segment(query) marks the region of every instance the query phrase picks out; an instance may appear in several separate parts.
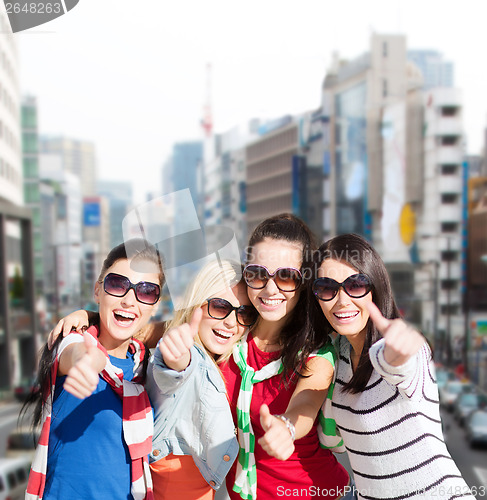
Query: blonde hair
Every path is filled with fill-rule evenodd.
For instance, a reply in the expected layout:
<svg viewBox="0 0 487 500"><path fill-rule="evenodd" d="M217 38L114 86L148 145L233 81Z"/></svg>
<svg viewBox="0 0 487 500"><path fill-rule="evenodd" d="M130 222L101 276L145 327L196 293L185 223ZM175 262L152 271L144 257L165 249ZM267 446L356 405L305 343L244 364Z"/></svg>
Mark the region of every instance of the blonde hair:
<svg viewBox="0 0 487 500"><path fill-rule="evenodd" d="M194 279L188 286L176 312L173 318L168 324L166 330L179 326L185 323L189 323L194 311L205 304L206 300L223 291L242 283L242 268L241 264L233 261L225 260L220 261L213 261L205 265L198 273ZM204 350L216 364L229 358L231 352L222 354L215 362L213 353L209 352L202 342L198 333L195 337L195 342L204 349Z"/></svg>

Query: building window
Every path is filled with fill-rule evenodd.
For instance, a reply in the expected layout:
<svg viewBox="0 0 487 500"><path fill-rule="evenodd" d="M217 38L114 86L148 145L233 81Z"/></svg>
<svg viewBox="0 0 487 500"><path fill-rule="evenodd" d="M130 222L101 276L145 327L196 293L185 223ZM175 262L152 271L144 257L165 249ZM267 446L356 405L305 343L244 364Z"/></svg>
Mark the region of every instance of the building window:
<svg viewBox="0 0 487 500"><path fill-rule="evenodd" d="M384 98L388 96L388 83L387 79L383 79L383 89L382 87L383 93L382 91L383 95Z"/></svg>
<svg viewBox="0 0 487 500"><path fill-rule="evenodd" d="M445 280L441 280L441 289L444 290L456 290L458 286L458 281L454 279L443 279Z"/></svg>
<svg viewBox="0 0 487 500"><path fill-rule="evenodd" d="M445 106L441 108L441 116L448 117L455 116L457 113L458 108L453 106Z"/></svg>
<svg viewBox="0 0 487 500"><path fill-rule="evenodd" d="M445 304L447 305L442 305L440 309L442 315L457 315L459 312L459 306L455 304Z"/></svg>
<svg viewBox="0 0 487 500"><path fill-rule="evenodd" d="M441 173L444 175L452 175L456 174L458 170L458 166L454 164L443 164L445 165L441 165Z"/></svg>
<svg viewBox="0 0 487 500"><path fill-rule="evenodd" d="M387 41L384 41L382 45L382 55L384 58L388 57L388 45Z"/></svg>
<svg viewBox="0 0 487 500"><path fill-rule="evenodd" d="M441 225L441 232L446 233L453 233L458 231L458 223L454 222L442 222Z"/></svg>
<svg viewBox="0 0 487 500"><path fill-rule="evenodd" d="M444 193L442 194L441 195L441 203L444 204L453 204L457 203L458 197L458 195L454 193Z"/></svg>
<svg viewBox="0 0 487 500"><path fill-rule="evenodd" d="M458 252L453 250L446 250L441 252L441 261L446 262L452 262L457 261L458 256Z"/></svg>
<svg viewBox="0 0 487 500"><path fill-rule="evenodd" d="M441 145L449 146L456 145L457 141L457 136L444 136L442 137L441 138Z"/></svg>

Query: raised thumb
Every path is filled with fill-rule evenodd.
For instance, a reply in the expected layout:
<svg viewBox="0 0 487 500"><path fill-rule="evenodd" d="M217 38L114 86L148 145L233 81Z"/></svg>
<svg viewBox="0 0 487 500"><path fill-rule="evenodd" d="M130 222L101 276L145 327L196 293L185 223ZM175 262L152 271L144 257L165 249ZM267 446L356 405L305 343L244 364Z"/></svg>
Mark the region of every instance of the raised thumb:
<svg viewBox="0 0 487 500"><path fill-rule="evenodd" d="M194 338L196 336L199 330L199 327L203 316L203 312L201 307L197 307L193 313L189 324Z"/></svg>
<svg viewBox="0 0 487 500"><path fill-rule="evenodd" d="M95 349L97 349L96 343L93 342L93 338L91 334L84 332L83 335L84 341L84 345L87 351L87 353L91 353Z"/></svg>
<svg viewBox="0 0 487 500"><path fill-rule="evenodd" d="M273 416L270 412L269 408L267 405L263 404L260 408L260 418L261 424L265 432L267 432L271 426L274 417Z"/></svg>

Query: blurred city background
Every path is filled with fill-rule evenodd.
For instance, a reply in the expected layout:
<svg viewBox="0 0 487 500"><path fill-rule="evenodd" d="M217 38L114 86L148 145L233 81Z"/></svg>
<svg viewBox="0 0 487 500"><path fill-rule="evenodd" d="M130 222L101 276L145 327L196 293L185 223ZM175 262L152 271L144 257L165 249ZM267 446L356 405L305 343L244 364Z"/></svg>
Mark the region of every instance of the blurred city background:
<svg viewBox="0 0 487 500"><path fill-rule="evenodd" d="M346 231L366 236L380 252L390 273L396 299L405 318L423 331L434 348L436 361L473 384L478 392L487 390L487 123L466 131L466 89L456 86L456 63L435 41L433 24L430 46L410 47L408 33L394 29L407 4L395 10L390 30L377 33L372 27L356 53L344 58L337 47L319 47L328 62L316 69L317 81L306 81L306 88L314 87L314 105L292 112L284 96L280 112L264 106L261 117L249 106L249 115L222 126L214 116L219 96L215 82L218 69L209 56L196 77L200 84L196 98L194 90L184 89L199 118L163 152L149 175L140 161L102 166L97 151L104 148L104 132L82 137L65 132L73 129L63 123L75 108L63 99L51 108L38 97L33 81L22 81L21 60L32 61L20 48L32 46L50 34L28 34L22 43L10 33L5 11L0 11L0 348L0 394L7 398L14 388L29 386L36 369L36 354L57 319L78 308L96 309L91 293L105 254L123 240L122 221L135 207L148 203L150 218L143 223L154 228L175 224L186 215L179 205L165 202L161 196L188 188L202 229L225 225L233 231L243 255L248 235L261 220L279 212L292 212L307 222L320 242ZM446 434L450 433L469 485L487 486L484 451L470 451L456 422L447 414ZM126 96L114 118L135 128L149 128L128 113L137 104L137 96ZM166 288L158 318L169 318L174 307ZM94 109L87 111L97 131L111 124ZM57 59L58 72L52 75L54 88L62 88L63 61ZM161 129L147 134L155 144L169 127L160 115ZM103 79L102 67L111 60L95 62L90 79ZM114 144L122 157L129 141L120 137ZM75 94L70 99L84 101L86 109L91 105L89 96ZM87 83L90 69L81 66L79 78ZM127 48L138 34L127 32ZM301 93L298 74L292 92ZM83 3L64 17L77 15ZM441 21L441 2L434 2ZM172 20L161 19L161 30ZM125 236L138 229L125 227ZM265 73L252 75L256 79L265 79ZM245 97L258 102L259 94ZM136 53L128 51L127 58L137 58ZM477 144L471 134L484 138ZM333 6L325 10L333 18ZM142 20L134 14L134 26ZM82 35L90 37L89 25ZM451 37L461 36L452 28ZM219 43L232 44L228 37ZM464 57L476 58L467 50ZM479 110L484 118L487 108ZM155 56L150 64L159 64Z"/></svg>

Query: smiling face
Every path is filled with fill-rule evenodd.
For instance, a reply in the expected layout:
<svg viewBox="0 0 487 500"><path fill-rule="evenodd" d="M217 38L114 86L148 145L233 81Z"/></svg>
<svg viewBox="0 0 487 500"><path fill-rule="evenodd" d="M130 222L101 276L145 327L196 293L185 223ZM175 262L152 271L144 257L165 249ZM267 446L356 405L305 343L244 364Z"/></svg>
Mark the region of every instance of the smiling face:
<svg viewBox="0 0 487 500"><path fill-rule="evenodd" d="M218 356L229 351L245 332L247 327L240 325L236 319L236 311L232 311L226 318L220 320L212 318L208 313L208 306L206 302L202 307L203 313L203 317L198 331L199 337L202 343L209 352ZM222 291L208 298L219 298L227 300L235 307L246 305L250 306L251 303L247 295L246 287L244 283L240 283L232 288Z"/></svg>
<svg viewBox="0 0 487 500"><path fill-rule="evenodd" d="M366 304L372 302L372 292L367 293L364 297L358 298L353 298L346 294L347 293L341 288L332 300L326 301L318 300L319 304L326 318L332 327L338 334L343 335L349 339L352 344L356 342L363 344L366 334L369 315ZM321 265L317 276L331 278L341 283L350 276L358 273L357 269L344 261L329 259L325 259Z"/></svg>
<svg viewBox="0 0 487 500"><path fill-rule="evenodd" d="M247 289L250 300L259 313L263 322L282 322L283 325L287 320L288 316L294 309L299 299L300 293L300 289L290 292L281 291L277 286L273 279L269 279L265 287L261 289L255 289L247 286ZM252 248L250 258L248 263L265 266L272 275L278 268L292 267L296 269L300 269L302 261L302 245L299 243L292 243L288 241L266 238L262 241L255 244Z"/></svg>
<svg viewBox="0 0 487 500"><path fill-rule="evenodd" d="M117 297L104 292L103 282L97 281L95 285L95 301L99 304L100 324L100 331L99 340L109 353L119 357L125 357L128 344L132 336L147 324L157 305L149 305L141 303L136 298L133 288L123 297ZM115 273L126 277L134 284L144 281L160 284L159 270L154 263L147 262L147 272L134 271L130 266L130 261L126 259L120 259L107 269L103 277L110 273ZM153 269L153 272L148 272Z"/></svg>

